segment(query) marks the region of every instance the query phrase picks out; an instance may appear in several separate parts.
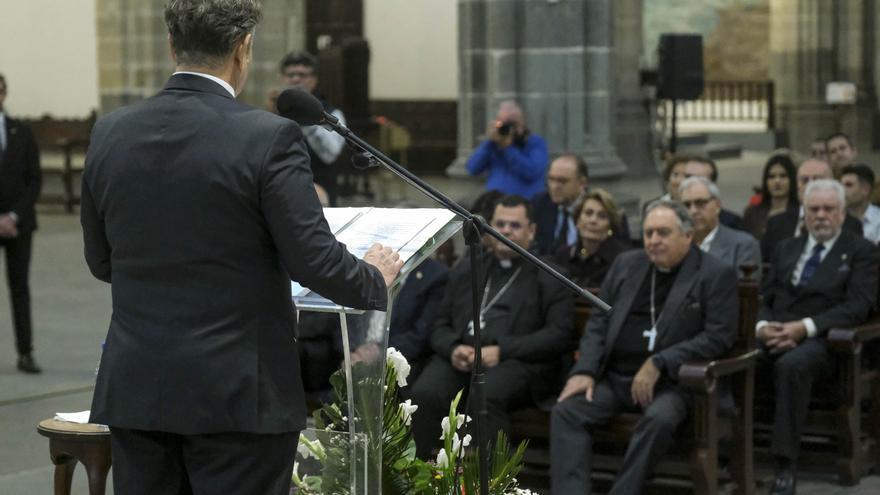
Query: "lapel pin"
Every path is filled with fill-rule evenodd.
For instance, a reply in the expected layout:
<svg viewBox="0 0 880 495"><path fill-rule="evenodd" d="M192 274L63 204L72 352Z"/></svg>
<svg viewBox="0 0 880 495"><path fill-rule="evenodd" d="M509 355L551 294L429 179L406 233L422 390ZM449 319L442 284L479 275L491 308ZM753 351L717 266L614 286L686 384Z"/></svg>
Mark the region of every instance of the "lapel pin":
<svg viewBox="0 0 880 495"><path fill-rule="evenodd" d="M845 252L843 255L842 253L841 259L842 261L846 261L847 259L847 255Z"/></svg>
<svg viewBox="0 0 880 495"><path fill-rule="evenodd" d="M423 277L422 271L421 273L420 271L416 273L416 279L421 280Z"/></svg>

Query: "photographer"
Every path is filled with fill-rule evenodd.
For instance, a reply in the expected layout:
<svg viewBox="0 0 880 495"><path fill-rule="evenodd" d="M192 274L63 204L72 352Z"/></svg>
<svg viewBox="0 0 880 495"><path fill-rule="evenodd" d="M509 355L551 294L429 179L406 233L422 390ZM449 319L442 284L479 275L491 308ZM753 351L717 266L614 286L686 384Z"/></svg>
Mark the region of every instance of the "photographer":
<svg viewBox="0 0 880 495"><path fill-rule="evenodd" d="M500 102L496 119L489 123L487 130L487 139L478 146L468 160L466 167L470 175L478 175L488 170L487 190L497 190L507 194L514 194L530 198L544 189L544 178L548 161L548 154L546 144L543 138L526 130L523 111L517 103L511 100Z"/></svg>

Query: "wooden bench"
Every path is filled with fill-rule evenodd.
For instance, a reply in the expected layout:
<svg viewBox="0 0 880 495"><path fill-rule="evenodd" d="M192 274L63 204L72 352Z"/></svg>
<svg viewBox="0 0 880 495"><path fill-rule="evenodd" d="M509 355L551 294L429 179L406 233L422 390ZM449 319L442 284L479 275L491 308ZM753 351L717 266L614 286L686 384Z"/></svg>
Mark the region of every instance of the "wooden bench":
<svg viewBox="0 0 880 495"><path fill-rule="evenodd" d="M47 115L37 119L25 120L32 130L40 152L42 173L44 177L56 177L60 179L61 193L48 192L44 181L43 191L38 201L45 204L62 204L66 212L71 213L79 202L79 193L75 183L83 169L91 131L98 115L94 112L82 119L57 119Z"/></svg>
<svg viewBox="0 0 880 495"><path fill-rule="evenodd" d="M729 477L734 493L753 494L755 486L752 447L754 377L756 358L754 327L756 322L759 290L758 283L753 280L744 279L739 282L740 321L737 342L725 358L705 363L687 363L679 370L679 384L694 394L694 407L689 418L679 429L674 449L655 470L655 476L649 483L691 487L695 494L717 494L721 476L719 466L719 439L723 437L731 440ZM534 408L513 413L511 417L511 437L514 443L529 439L529 448L524 458L523 474L530 477L541 476L546 477L551 460L549 454L549 408ZM619 466L620 458L632 435L640 414L619 414L607 427L597 430L594 434L594 478L609 480ZM719 411L720 392L719 385L724 379L729 381L735 407L726 411ZM584 330L590 308L580 308L578 327Z"/></svg>

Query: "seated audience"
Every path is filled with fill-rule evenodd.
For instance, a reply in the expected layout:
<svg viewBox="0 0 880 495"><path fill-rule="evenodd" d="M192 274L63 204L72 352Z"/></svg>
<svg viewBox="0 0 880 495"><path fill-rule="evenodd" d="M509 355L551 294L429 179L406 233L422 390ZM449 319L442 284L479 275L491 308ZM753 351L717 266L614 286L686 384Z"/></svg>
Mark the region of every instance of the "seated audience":
<svg viewBox="0 0 880 495"><path fill-rule="evenodd" d="M771 258L771 270L763 290L763 300L756 329L761 355L756 383L765 385L772 376L775 411L771 448L777 462L777 472L770 494L794 494L795 490L798 453L813 384L816 379L833 371L832 360L825 338L830 328L856 325L864 322L877 298L878 257L876 247L859 236L842 229L845 216L845 200L842 185L832 180L825 179L809 182L804 193L806 235L780 241Z"/></svg>
<svg viewBox="0 0 880 495"><path fill-rule="evenodd" d="M704 177L695 176L686 179L680 186L680 200L692 217L694 225L693 238L694 245L735 269L738 276L742 276L740 268L742 264L752 264L756 269L756 275L760 274L761 260L759 241L747 233L735 230L721 224L719 220L721 209L720 191L716 185Z"/></svg>
<svg viewBox="0 0 880 495"><path fill-rule="evenodd" d="M580 199L588 190L589 174L586 162L576 154L566 153L555 159L551 164L546 177L547 191L537 194L532 200L537 225L536 240L537 252L542 255L552 255L564 247L573 245L577 240L577 215L573 214L573 210ZM614 236L624 240L630 240L625 215L621 211L619 226L614 229Z"/></svg>
<svg viewBox="0 0 880 495"><path fill-rule="evenodd" d="M833 173L835 179L840 179L844 167L854 162L858 155L857 151L849 136L843 133L834 133L826 139L826 146L828 157Z"/></svg>
<svg viewBox="0 0 880 495"><path fill-rule="evenodd" d="M850 215L862 222L863 237L876 245L880 241L880 207L871 204L871 198L875 182L875 174L869 166L864 164L854 164L843 167L840 181L845 189L847 210Z"/></svg>
<svg viewBox="0 0 880 495"><path fill-rule="evenodd" d="M482 431L489 438L494 438L498 429L506 426L508 411L524 407L555 392L560 379L562 356L569 355L574 347L574 299L572 293L556 280L518 257L514 251L493 238L490 242L490 251L484 259L486 278L482 309L478 316L481 326L482 360L485 371L485 395L489 419ZM419 456L424 459L439 445L441 419L448 414L450 402L459 390L468 388L475 357L470 269L469 263L459 263L452 269L431 337L431 345L434 353L412 390L413 402L419 405L419 412L413 416L413 431ZM525 249L531 244L535 232L530 203L520 196L506 196L497 203L491 224L509 239Z"/></svg>
<svg viewBox="0 0 880 495"><path fill-rule="evenodd" d="M577 238L573 245L559 247L552 260L561 267L567 270L568 276L581 287L588 288L599 287L613 261L619 254L632 248L629 242L618 239L614 235L619 227L621 220L620 211L611 195L603 189L591 189L576 205L572 213L576 220Z"/></svg>
<svg viewBox="0 0 880 495"><path fill-rule="evenodd" d="M757 239L761 239L766 229L768 218L782 213L791 208L798 208L796 177L796 168L790 157L784 154L777 154L770 157L764 167L758 204L749 206L745 209L743 217L743 228ZM823 148L825 141L821 141Z"/></svg>
<svg viewBox="0 0 880 495"><path fill-rule="evenodd" d="M703 177L710 180L713 183L717 183L718 175L717 167L714 161L707 157L692 156L686 164L685 171L685 178L696 176ZM726 209L722 209L720 215L720 223L734 229L743 230L742 223L742 219L736 214Z"/></svg>
<svg viewBox="0 0 880 495"><path fill-rule="evenodd" d="M522 110L516 102L509 100L500 103L496 119L488 124L487 137L474 151L467 162L466 169L470 175L477 175L488 171L487 190L497 190L507 194L515 194L530 198L544 189L544 177L549 158L546 144L543 138L528 131L525 124L525 118Z"/></svg>
<svg viewBox="0 0 880 495"><path fill-rule="evenodd" d="M829 163L810 158L801 163L797 170L797 189L798 205L768 219L765 233L761 240L761 250L763 259L769 260L772 256L778 243L792 237L800 237L805 234L804 225L804 210L801 204L805 188L811 181L823 179L832 179L833 175ZM862 224L852 216L847 215L843 224L843 228L862 236Z"/></svg>
<svg viewBox="0 0 880 495"><path fill-rule="evenodd" d="M635 494L641 492L644 481L672 443L674 433L687 416L693 398L676 384L680 365L691 360L710 360L720 357L729 350L736 338L738 315L738 300L736 276L733 268L693 247L693 221L682 205L673 201L659 200L649 206L643 226L645 248L624 253L615 260L601 287L600 297L615 308L611 313L593 312L580 345L580 356L552 412L551 429L551 469L553 494L591 494L592 432L604 426L619 412L642 412L610 494Z"/></svg>

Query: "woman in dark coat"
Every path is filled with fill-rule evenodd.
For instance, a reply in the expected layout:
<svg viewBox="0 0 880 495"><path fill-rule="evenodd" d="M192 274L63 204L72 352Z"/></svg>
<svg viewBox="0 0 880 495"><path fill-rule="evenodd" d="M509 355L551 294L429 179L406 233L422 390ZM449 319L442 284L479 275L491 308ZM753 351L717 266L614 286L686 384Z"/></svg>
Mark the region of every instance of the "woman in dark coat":
<svg viewBox="0 0 880 495"><path fill-rule="evenodd" d="M589 288L599 287L612 262L617 255L632 248L630 244L612 236L620 227L620 211L612 196L603 189L595 188L589 190L576 205L572 213L578 232L578 238L575 244L561 248L553 255L553 261L568 271L572 280L582 287Z"/></svg>
<svg viewBox="0 0 880 495"><path fill-rule="evenodd" d="M790 157L784 154L777 154L771 156L765 165L762 178L761 195L760 203L748 206L744 211L743 222L743 228L759 240L763 237L769 217L785 212L789 208L798 208L796 176L796 168Z"/></svg>

